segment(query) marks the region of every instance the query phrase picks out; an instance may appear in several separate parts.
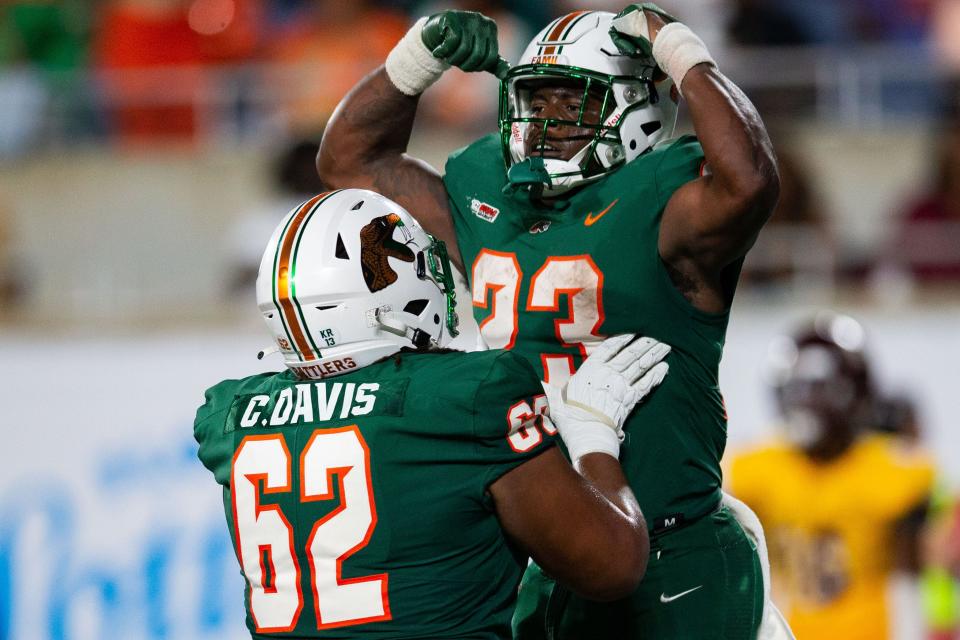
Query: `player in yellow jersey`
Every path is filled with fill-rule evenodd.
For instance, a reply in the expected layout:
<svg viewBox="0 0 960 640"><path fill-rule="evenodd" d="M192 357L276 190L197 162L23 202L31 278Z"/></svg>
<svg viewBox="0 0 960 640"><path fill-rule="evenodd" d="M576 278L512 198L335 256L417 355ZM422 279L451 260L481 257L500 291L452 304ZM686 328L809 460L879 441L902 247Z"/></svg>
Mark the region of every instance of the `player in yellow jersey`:
<svg viewBox="0 0 960 640"><path fill-rule="evenodd" d="M862 350L863 330L853 318L824 313L798 333L774 347L776 392L784 423L782 440L733 458L728 477L730 491L756 511L767 533L776 601L782 606L796 637L805 640L883 640L890 637L887 580L896 567L914 568L919 538L934 479L932 461L900 438L870 432L874 397L869 370Z"/></svg>

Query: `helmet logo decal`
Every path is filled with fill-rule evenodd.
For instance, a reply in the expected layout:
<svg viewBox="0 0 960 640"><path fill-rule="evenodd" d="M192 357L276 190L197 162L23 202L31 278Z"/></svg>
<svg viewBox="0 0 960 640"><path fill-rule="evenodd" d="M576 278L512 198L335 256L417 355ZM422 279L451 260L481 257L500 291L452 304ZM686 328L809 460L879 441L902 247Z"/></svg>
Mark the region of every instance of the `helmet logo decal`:
<svg viewBox="0 0 960 640"><path fill-rule="evenodd" d="M388 214L374 219L360 230L361 252L361 266L364 279L370 292L377 292L396 282L399 277L389 263L388 258L396 258L406 262L413 262L415 258L414 252L407 246L394 240L392 236L400 220L399 214Z"/></svg>

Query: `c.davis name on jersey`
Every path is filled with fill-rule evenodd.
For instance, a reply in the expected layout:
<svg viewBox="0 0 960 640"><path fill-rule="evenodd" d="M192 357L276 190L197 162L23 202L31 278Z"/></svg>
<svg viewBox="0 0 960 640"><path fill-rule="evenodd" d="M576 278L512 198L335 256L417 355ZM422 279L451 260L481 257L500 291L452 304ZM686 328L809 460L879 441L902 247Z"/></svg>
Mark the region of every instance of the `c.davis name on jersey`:
<svg viewBox="0 0 960 640"><path fill-rule="evenodd" d="M318 382L297 384L280 390L275 397L268 395L254 395L249 398L239 420L239 427L244 428L305 424L345 419L369 414L374 408L377 398L375 394L380 388L380 383L365 383Z"/></svg>

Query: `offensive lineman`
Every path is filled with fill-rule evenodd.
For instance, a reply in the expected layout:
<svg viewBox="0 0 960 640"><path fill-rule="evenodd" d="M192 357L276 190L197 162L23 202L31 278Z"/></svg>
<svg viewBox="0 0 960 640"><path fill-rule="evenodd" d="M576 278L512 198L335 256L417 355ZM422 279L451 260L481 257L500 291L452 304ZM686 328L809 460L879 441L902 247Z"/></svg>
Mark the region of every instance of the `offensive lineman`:
<svg viewBox="0 0 960 640"><path fill-rule="evenodd" d="M491 347L517 350L532 363L548 386L561 384L605 336L627 331L656 337L672 345L672 374L658 394L631 416L621 462L649 522L652 551L644 581L629 599L600 605L565 591L534 565L524 578L513 626L517 638L754 638L765 609L761 563L753 545L728 508L721 508L721 460L726 440L726 416L718 385L718 370L730 308L742 261L777 199L779 184L771 143L754 106L719 70L700 38L651 3L630 5L618 15L582 10L556 19L536 37L513 69L497 57L496 24L480 14L448 10L419 20L380 67L346 95L327 127L318 158L318 170L327 185L373 187L416 211L427 228L450 243L452 260L465 268L482 334ZM500 134L487 136L450 156L444 176L406 154L419 96L451 65L466 71L492 71L501 77ZM671 140L680 93L686 98L697 136Z"/></svg>
<svg viewBox="0 0 960 640"><path fill-rule="evenodd" d="M451 273L442 242L435 242L397 204L366 190L343 190L317 196L292 211L277 228L263 256L257 286L258 305L287 364L287 371L224 381L210 389L194 423L200 458L224 488L224 509L246 584L247 623L253 637L508 639L510 617L527 553L585 596L607 600L631 592L642 576L649 549L644 520L617 460L625 415L665 376L667 345L620 335L605 341L552 405L550 415L537 375L523 358L501 351L431 353L456 334ZM553 445L558 428L581 477Z"/></svg>

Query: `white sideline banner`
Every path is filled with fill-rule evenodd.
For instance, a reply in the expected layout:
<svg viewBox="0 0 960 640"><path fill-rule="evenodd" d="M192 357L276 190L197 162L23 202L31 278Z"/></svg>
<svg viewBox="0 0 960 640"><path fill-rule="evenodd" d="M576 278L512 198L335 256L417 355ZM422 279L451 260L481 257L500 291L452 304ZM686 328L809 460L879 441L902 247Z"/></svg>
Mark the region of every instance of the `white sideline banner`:
<svg viewBox="0 0 960 640"><path fill-rule="evenodd" d="M192 430L193 415L207 387L226 377L238 377L269 369L254 356L270 339L264 336L172 336L107 340L0 340L4 443L0 463L0 639L33 640L248 638L243 613L243 580L227 534L220 488L197 459Z"/></svg>

